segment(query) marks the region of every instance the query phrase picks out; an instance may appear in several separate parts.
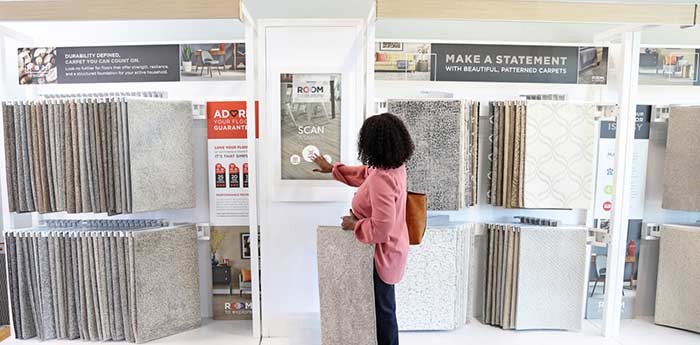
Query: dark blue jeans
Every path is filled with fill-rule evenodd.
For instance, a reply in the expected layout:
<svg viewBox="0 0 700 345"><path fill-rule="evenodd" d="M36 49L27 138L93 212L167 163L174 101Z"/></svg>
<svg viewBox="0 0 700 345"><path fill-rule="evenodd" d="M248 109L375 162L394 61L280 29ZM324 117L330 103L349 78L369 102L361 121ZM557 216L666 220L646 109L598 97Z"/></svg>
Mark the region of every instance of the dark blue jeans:
<svg viewBox="0 0 700 345"><path fill-rule="evenodd" d="M374 272L374 286L375 304L376 320L378 345L399 345L398 326L396 316L396 306L394 285L387 284L380 279L375 267Z"/></svg>

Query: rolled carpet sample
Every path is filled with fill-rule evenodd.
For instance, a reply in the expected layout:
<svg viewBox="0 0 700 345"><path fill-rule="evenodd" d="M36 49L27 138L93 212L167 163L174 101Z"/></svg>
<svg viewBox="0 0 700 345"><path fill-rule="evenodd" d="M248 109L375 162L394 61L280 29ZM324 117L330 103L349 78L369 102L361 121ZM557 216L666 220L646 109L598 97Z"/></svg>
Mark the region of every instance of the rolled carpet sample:
<svg viewBox="0 0 700 345"><path fill-rule="evenodd" d="M373 282L374 246L363 244L355 239L353 232L345 231L338 227L319 226L317 230L317 246L318 270L321 324L321 345L328 345L342 344L347 345L377 345L377 340Z"/></svg>

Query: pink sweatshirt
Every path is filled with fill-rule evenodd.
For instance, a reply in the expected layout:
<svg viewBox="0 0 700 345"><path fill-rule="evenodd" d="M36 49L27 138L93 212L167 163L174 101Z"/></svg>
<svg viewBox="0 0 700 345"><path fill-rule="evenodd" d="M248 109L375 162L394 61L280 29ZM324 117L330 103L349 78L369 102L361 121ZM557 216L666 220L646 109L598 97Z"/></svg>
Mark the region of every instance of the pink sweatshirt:
<svg viewBox="0 0 700 345"><path fill-rule="evenodd" d="M355 236L362 243L375 244L375 267L380 278L387 284L397 284L402 279L408 254L409 242L406 220L407 177L405 166L394 169L377 169L364 166L347 166L337 162L333 167L332 174L335 179L353 187L359 187L352 201L352 210L359 220L354 230Z"/></svg>

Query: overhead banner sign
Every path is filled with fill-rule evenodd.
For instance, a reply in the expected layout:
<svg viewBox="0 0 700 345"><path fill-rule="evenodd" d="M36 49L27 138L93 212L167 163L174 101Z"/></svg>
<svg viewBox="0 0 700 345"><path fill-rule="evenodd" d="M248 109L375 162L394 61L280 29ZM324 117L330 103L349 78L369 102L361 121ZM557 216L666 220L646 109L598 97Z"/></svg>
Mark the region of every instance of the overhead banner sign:
<svg viewBox="0 0 700 345"><path fill-rule="evenodd" d="M700 49L694 48L652 48L649 47L641 49L640 53L639 74L639 85L684 86L700 86Z"/></svg>
<svg viewBox="0 0 700 345"><path fill-rule="evenodd" d="M245 101L234 101L230 102L207 102L208 151L208 160L210 224L232 226L249 224L249 182L247 128L248 118ZM257 123L257 101L255 118ZM256 125L256 139L259 132Z"/></svg>
<svg viewBox="0 0 700 345"><path fill-rule="evenodd" d="M241 43L218 43L216 44L183 44L81 47L53 47L19 48L17 52L18 70L18 82L23 85L36 84L116 83L129 82L160 82L245 80L245 45Z"/></svg>
<svg viewBox="0 0 700 345"><path fill-rule="evenodd" d="M607 84L608 48L601 47L552 46L498 45L389 42L377 42L375 58L375 80L414 80L437 81L483 82L536 83L584 84Z"/></svg>

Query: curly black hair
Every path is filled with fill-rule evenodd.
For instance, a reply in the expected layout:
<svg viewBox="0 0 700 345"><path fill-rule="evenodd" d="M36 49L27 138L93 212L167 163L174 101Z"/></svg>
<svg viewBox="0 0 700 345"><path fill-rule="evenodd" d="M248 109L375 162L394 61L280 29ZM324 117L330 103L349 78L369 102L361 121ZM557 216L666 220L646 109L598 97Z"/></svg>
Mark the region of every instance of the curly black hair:
<svg viewBox="0 0 700 345"><path fill-rule="evenodd" d="M376 168L387 169L392 169L400 167L412 156L415 147L409 132L401 119L390 113L383 113L383 114L371 116L365 120L359 134L358 145L358 158L365 165Z"/></svg>

